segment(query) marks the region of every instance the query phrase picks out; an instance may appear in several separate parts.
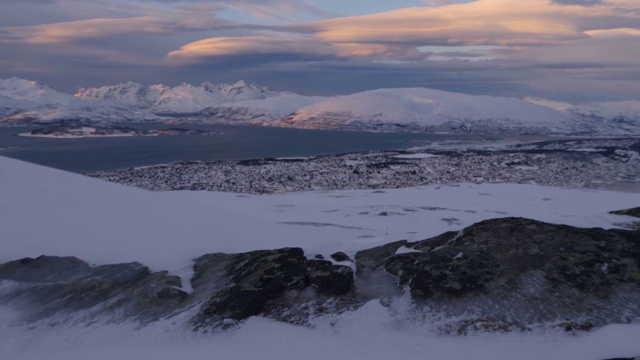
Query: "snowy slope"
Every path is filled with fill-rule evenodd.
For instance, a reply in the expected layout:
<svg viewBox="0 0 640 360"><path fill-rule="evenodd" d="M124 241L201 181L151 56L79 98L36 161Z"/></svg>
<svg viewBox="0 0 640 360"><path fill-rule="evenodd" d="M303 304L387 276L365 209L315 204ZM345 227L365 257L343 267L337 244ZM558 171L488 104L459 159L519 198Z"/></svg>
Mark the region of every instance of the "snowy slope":
<svg viewBox="0 0 640 360"><path fill-rule="evenodd" d="M384 191L335 191L256 196L201 192L146 192L6 158L0 157L0 263L12 259L43 254L75 255L97 264L139 260L156 270L165 269L186 277L194 256L217 251L239 251L286 246L302 246L308 255L343 250L352 255L355 250L400 239L421 239L449 230L456 230L485 218L514 215L573 225L610 227L626 218L607 214L609 210L632 207L640 203L640 194L631 194L517 185L471 185L426 187ZM407 299L399 298L386 307L375 300L356 310L315 319L312 328L294 326L254 317L239 328L224 333L195 333L190 330L187 313L143 326L136 323L97 323L78 326L64 320L22 325L15 310L0 306L0 357L13 360L146 359L207 358L212 356L227 359L405 359L520 359L577 360L640 356L640 325L614 325L579 335L538 331L457 336L443 336L432 331L431 324L417 320ZM458 225L442 221L453 217L459 220ZM0 281L0 290L12 285ZM385 211L387 216L375 215Z"/></svg>
<svg viewBox="0 0 640 360"><path fill-rule="evenodd" d="M565 102L561 102L537 97L524 97L523 101L537 105L542 106L548 107L560 111L564 111L574 106L569 103Z"/></svg>
<svg viewBox="0 0 640 360"><path fill-rule="evenodd" d="M243 100L233 102L229 102L207 108L199 112L197 115L200 119L217 121L218 120L225 120L235 122L242 122L256 124L270 124L285 117L290 115L300 108L325 100L325 97L313 96L307 96L291 93L284 93L284 94L263 99Z"/></svg>
<svg viewBox="0 0 640 360"><path fill-rule="evenodd" d="M383 89L363 92L345 96L334 97L327 100L298 110L294 115L283 121L283 125L304 128L347 128L369 130L377 128L386 129L403 129L425 131L499 133L503 132L536 133L566 133L580 131L580 125L568 118L562 113L549 108L510 98L468 95L421 88Z"/></svg>
<svg viewBox="0 0 640 360"><path fill-rule="evenodd" d="M622 101L620 102L599 102L582 104L570 107L566 110L573 114L602 121L612 120L617 121L625 121L631 123L640 124L640 101Z"/></svg>
<svg viewBox="0 0 640 360"><path fill-rule="evenodd" d="M534 104L551 108L562 112L568 117L581 122L584 129L590 129L586 132L616 135L640 134L640 101L601 102L585 103L577 105L533 97L527 97L522 100Z"/></svg>
<svg viewBox="0 0 640 360"><path fill-rule="evenodd" d="M423 187L387 190L383 193L367 190L292 193L264 196L255 196L208 192L150 192L10 159L0 156L0 248L0 263L25 256L52 255L72 255L100 264L138 260L157 270L175 270L190 264L192 258L208 252L235 252L300 245L310 253L344 251L348 253L402 239L414 241L425 239L449 230L458 230L481 220L512 215L575 226L612 228L622 218L606 213L611 210L633 207L640 203L640 194L575 190L534 186L497 184ZM455 223L445 222L442 218L458 218ZM383 211L397 216L378 216ZM514 208L513 198L519 198L518 206Z"/></svg>

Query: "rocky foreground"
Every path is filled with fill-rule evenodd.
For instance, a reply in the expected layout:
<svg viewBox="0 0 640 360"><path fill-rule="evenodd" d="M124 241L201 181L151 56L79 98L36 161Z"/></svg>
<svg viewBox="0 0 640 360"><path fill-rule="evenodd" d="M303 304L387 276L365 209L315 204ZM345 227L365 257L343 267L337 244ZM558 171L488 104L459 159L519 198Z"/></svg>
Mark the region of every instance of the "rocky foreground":
<svg viewBox="0 0 640 360"><path fill-rule="evenodd" d="M0 303L22 311L25 322L42 321L80 321L135 319L143 323L189 312L191 326L198 330L216 329L232 326L252 316L264 316L290 323L308 325L313 319L355 309L374 299L388 305L396 299L409 297L414 305L416 319L437 319L439 331L464 335L471 331L502 331L525 330L542 325L558 327L568 331L583 331L613 323L628 323L640 320L640 232L636 230L618 230L588 229L549 224L522 218L505 218L483 221L457 232L449 232L427 240L412 243L401 241L357 252L353 257L339 252L326 259L306 253L298 247L233 254L218 253L204 255L194 260L194 275L191 280L192 291L184 291L180 279L165 272L152 272L140 263L94 266L74 257L51 257L25 258L0 265Z"/></svg>

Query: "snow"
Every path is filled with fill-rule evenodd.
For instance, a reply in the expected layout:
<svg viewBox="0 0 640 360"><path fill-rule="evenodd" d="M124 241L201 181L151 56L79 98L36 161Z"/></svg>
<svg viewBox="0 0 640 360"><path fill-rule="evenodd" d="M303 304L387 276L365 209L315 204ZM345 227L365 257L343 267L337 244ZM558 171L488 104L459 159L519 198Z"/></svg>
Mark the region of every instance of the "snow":
<svg viewBox="0 0 640 360"><path fill-rule="evenodd" d="M248 109L250 114L254 115L253 119L264 121L269 121L278 120L293 113L300 108L306 106L322 101L326 97L314 96L306 96L290 93L263 99L254 99L237 101L221 104L215 107L224 108L233 108Z"/></svg>
<svg viewBox="0 0 640 360"><path fill-rule="evenodd" d="M27 256L50 255L74 255L95 264L140 261L155 270L164 270L188 278L193 258L208 252L232 252L300 245L307 254L345 252L351 255L358 250L402 239L419 240L463 227L484 219L505 216L524 216L548 222L610 228L631 218L610 215L607 211L639 206L640 194L503 184L483 185L465 184L376 191L367 190L294 193L258 196L205 192L148 192L6 158L0 156L0 263ZM71 325L61 321L54 326L48 322L22 326L14 310L0 306L0 358L18 360L150 358L160 359L217 357L227 359L452 359L541 359L590 360L640 355L640 324L608 326L586 334L571 336L553 330L539 330L523 333L446 336L434 332L436 319L421 321L413 317L410 303L404 298L398 298L388 308L373 300L356 311L319 317L313 320L313 328L298 327L260 318L252 318L235 329L213 334L195 333L188 329L189 312L144 326L134 323ZM456 217L459 225L442 220ZM0 291L8 284L0 282Z"/></svg>
<svg viewBox="0 0 640 360"><path fill-rule="evenodd" d="M0 96L8 98L26 104L32 104L30 106L48 104L63 104L67 103L73 99L71 95L59 92L45 85L32 81L14 78L4 80L0 79Z"/></svg>
<svg viewBox="0 0 640 360"><path fill-rule="evenodd" d="M175 325L182 319L168 319L139 329L133 324L101 324L78 328L58 324L55 331L43 325L29 329L13 326L7 321L0 322L0 352L7 360L69 360L84 359L101 360L124 359L154 359L161 360L219 358L227 360L265 359L348 360L406 359L489 360L595 360L616 357L631 357L640 354L640 325L611 325L583 335L573 336L558 332L543 332L500 334L478 334L461 337L437 335L421 325L401 320L377 302L371 302L356 311L343 314L338 318L318 320L314 329L285 324L262 318L252 318L235 330L213 334L192 333ZM7 309L0 308L0 321L11 316ZM409 311L399 306L399 311Z"/></svg>
<svg viewBox="0 0 640 360"><path fill-rule="evenodd" d="M599 102L580 104L567 109L570 113L590 117L594 117L607 119L624 118L630 121L633 121L637 124L640 120L640 101L636 101L630 100L631 101L609 102Z"/></svg>
<svg viewBox="0 0 640 360"><path fill-rule="evenodd" d="M34 119L41 121L47 121L79 119L83 120L100 121L145 120L157 119L157 117L147 113L108 101L82 100L71 95L59 92L47 86L31 81L15 78L0 80L0 107L8 109L3 111L3 117L0 122L30 121Z"/></svg>
<svg viewBox="0 0 640 360"><path fill-rule="evenodd" d="M290 97L300 97L300 95L290 93L276 92L264 87L260 87L254 84L249 85L241 80L233 84L213 84L206 82L198 86L194 86L186 83L173 87L160 84L145 86L132 82L95 88L82 88L75 95L78 99L108 101L140 109L144 109L160 114L183 113L181 114L195 113L212 106L228 106L238 102L240 107L249 106L241 103L258 101L274 97L284 96L285 100L277 103L279 112L285 111L281 107L291 103ZM274 108L266 101L263 106L267 108Z"/></svg>
<svg viewBox="0 0 640 360"><path fill-rule="evenodd" d="M549 107L555 110L562 111L568 110L570 108L574 106L569 103L550 100L537 97L526 97L522 100L536 105Z"/></svg>
<svg viewBox="0 0 640 360"><path fill-rule="evenodd" d="M396 250L395 255L410 253L419 253L423 251L421 251L406 247L407 246L402 246Z"/></svg>
<svg viewBox="0 0 640 360"><path fill-rule="evenodd" d="M330 254L339 250L353 255L356 251L398 240L418 241L449 231L455 231L484 219L508 216L521 216L554 223L562 223L575 226L612 228L624 218L606 213L610 211L638 206L640 194L585 190L574 190L528 185L488 184L467 184L380 190L323 191L266 195L242 195L230 193L180 191L172 192L149 192L57 170L0 157L0 199L4 200L0 212L0 263L27 256L51 255L76 256L96 264L139 261L156 270L166 270L182 276L188 276L193 258L206 253L219 252L236 252L292 246L303 247L307 253ZM513 198L518 198L518 207L514 208Z"/></svg>
<svg viewBox="0 0 640 360"><path fill-rule="evenodd" d="M423 88L379 89L341 96L326 97L306 96L288 92L280 92L241 81L231 84L213 84L206 82L196 86L187 83L172 87L160 84L147 86L130 82L96 88L81 88L74 96L62 93L34 81L11 78L0 81L0 118L3 122L68 120L77 119L88 121L117 122L124 120L160 120L155 114L162 114L166 116L191 114L199 121L232 121L237 123L325 129L415 131L487 133L626 135L640 133L640 101L601 102L576 105L533 97L519 99L504 97L470 95Z"/></svg>
<svg viewBox="0 0 640 360"><path fill-rule="evenodd" d="M422 88L407 88L405 89L381 89L363 92L350 95L333 97L326 100L300 109L287 123L296 126L313 128L322 126L322 122L326 121L347 124L357 121L373 123L380 122L403 124L417 124L421 126L440 126L451 121L459 121L470 122L486 120L499 121L501 125L509 127L516 126L546 127L556 132L566 132L572 127L571 121L560 112L544 106L540 106L516 99L500 97L469 95Z"/></svg>

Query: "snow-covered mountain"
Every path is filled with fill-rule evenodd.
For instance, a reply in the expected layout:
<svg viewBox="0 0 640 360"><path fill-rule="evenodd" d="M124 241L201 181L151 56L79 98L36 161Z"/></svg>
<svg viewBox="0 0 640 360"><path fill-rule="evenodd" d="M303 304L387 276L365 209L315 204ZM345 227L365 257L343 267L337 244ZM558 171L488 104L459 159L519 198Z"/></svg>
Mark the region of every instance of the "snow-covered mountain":
<svg viewBox="0 0 640 360"><path fill-rule="evenodd" d="M244 101L260 100L278 96L291 94L273 91L268 88L252 84L248 85L243 81L239 81L233 84L214 84L205 82L198 86L194 86L185 83L175 87L169 87L161 84L145 86L131 82L116 85L97 88L82 88L74 95L78 98L89 100L111 101L120 104L134 107L140 109L146 109L158 114L190 114L198 112L206 108L217 106L223 104Z"/></svg>
<svg viewBox="0 0 640 360"><path fill-rule="evenodd" d="M205 82L197 86L187 84L171 87L159 84L146 86L131 82L97 88L82 88L74 96L58 92L47 86L30 81L13 78L0 81L0 122L15 122L73 120L108 122L150 120L171 121L178 116L182 122L187 115L189 121L212 123L238 123L314 129L333 129L369 131L439 132L450 133L497 133L555 135L619 135L640 134L640 101L590 103L578 105L532 97L521 99L461 94L423 88L381 89L334 97L305 96L289 92L280 92L241 81L231 84L214 84Z"/></svg>
<svg viewBox="0 0 640 360"><path fill-rule="evenodd" d="M363 130L391 130L445 132L495 133L520 133L561 134L582 132L581 124L577 123L564 113L545 106L541 106L513 98L468 95L422 88L408 88L406 89L382 89L335 97L300 109L281 123L285 126L304 128L327 128Z"/></svg>
<svg viewBox="0 0 640 360"><path fill-rule="evenodd" d="M86 120L102 122L108 122L128 120L152 120L158 118L149 113L108 101L85 100L79 99L71 95L56 91L50 87L33 81L12 78L5 80L0 80L0 122L8 123L15 122L29 122L33 121L46 122L62 120Z"/></svg>
<svg viewBox="0 0 640 360"><path fill-rule="evenodd" d="M0 80L0 116L4 117L18 114L21 112L33 109L43 105L56 106L67 104L74 99L73 96L59 92L45 85L32 81L14 78L4 80Z"/></svg>

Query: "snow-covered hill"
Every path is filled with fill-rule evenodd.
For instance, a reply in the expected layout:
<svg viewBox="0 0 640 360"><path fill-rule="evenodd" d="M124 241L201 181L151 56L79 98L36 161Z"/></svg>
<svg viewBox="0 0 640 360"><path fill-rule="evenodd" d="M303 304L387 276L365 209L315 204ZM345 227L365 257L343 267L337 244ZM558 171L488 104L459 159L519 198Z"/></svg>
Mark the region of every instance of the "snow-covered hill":
<svg viewBox="0 0 640 360"><path fill-rule="evenodd" d="M422 88L409 88L407 89L382 89L331 98L325 101L302 108L281 123L286 126L305 128L347 128L357 130L395 130L441 132L499 133L531 133L560 134L580 132L580 124L573 121L563 113L552 109L511 98L469 95Z"/></svg>

